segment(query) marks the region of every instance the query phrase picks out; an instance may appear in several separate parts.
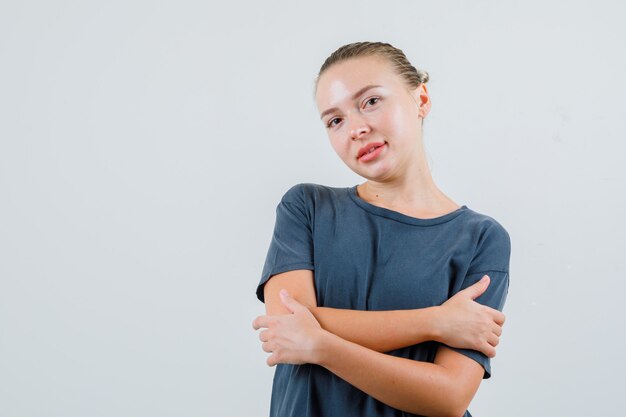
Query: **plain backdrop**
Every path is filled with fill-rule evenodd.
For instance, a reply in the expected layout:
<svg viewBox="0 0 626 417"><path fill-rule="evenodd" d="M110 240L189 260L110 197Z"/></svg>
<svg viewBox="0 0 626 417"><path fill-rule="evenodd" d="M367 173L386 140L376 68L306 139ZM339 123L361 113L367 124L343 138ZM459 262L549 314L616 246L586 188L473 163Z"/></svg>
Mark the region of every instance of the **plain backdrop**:
<svg viewBox="0 0 626 417"><path fill-rule="evenodd" d="M490 380L484 381L469 410L477 417L617 415L623 413L626 366L624 359L625 298L624 241L626 230L625 108L624 3L616 1L380 1L312 2L110 1L1 1L0 5L0 417L171 416L267 416L273 373L250 322L265 309L254 296L274 224L275 208L284 191L300 181L348 187L364 181L345 167L330 146L313 101L313 81L324 59L342 44L364 40L388 42L402 49L416 67L429 71L432 110L425 122L425 142L435 181L453 200L496 218L509 232L512 240L511 281L506 309L507 321Z"/></svg>

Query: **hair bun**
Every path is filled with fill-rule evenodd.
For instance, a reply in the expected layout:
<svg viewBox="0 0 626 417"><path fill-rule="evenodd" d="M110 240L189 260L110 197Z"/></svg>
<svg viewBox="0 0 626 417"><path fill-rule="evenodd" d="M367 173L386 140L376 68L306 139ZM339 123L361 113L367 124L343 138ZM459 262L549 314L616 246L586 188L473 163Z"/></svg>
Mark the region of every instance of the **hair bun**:
<svg viewBox="0 0 626 417"><path fill-rule="evenodd" d="M427 71L417 69L416 71L419 79L420 81L420 83L427 83L429 80L429 75Z"/></svg>

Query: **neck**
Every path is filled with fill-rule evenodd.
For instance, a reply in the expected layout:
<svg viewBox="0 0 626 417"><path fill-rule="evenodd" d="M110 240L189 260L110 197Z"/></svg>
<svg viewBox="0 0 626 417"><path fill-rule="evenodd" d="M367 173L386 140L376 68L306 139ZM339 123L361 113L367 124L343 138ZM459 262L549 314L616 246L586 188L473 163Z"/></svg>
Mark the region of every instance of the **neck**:
<svg viewBox="0 0 626 417"><path fill-rule="evenodd" d="M403 175L381 181L369 180L357 187L358 195L368 202L375 205L417 215L421 217L435 217L458 209L459 205L444 194L435 184L425 157L420 152L420 156L414 159L415 163L406 169Z"/></svg>

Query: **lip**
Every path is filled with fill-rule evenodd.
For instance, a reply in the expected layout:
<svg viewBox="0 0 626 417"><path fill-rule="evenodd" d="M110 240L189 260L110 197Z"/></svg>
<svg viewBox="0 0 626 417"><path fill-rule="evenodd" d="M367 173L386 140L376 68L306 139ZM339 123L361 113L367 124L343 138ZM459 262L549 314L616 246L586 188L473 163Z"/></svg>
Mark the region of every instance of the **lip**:
<svg viewBox="0 0 626 417"><path fill-rule="evenodd" d="M360 148L357 155L357 159L359 159L364 155L368 153L368 152L372 147L377 148L385 145L385 142L374 142L366 145Z"/></svg>

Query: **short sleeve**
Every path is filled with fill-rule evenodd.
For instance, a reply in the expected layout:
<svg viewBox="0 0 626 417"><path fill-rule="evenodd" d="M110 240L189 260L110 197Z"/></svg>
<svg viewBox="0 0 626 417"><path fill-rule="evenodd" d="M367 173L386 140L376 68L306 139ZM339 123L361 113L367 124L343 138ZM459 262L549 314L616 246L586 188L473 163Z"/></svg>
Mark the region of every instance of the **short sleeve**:
<svg viewBox="0 0 626 417"><path fill-rule="evenodd" d="M490 278L490 283L486 291L474 301L487 306L502 311L508 294L509 282L510 240L508 233L499 224L495 223L480 236L474 257L470 265L469 271L458 291L467 288L480 280L486 273ZM490 358L478 351L466 349L451 348L473 359L482 365L485 371L483 378L488 379L491 375Z"/></svg>
<svg viewBox="0 0 626 417"><path fill-rule="evenodd" d="M314 270L312 224L311 205L307 203L301 183L287 191L276 208L276 219L273 233L259 283L256 290L257 298L264 303L264 286L271 276L288 271L299 269Z"/></svg>

